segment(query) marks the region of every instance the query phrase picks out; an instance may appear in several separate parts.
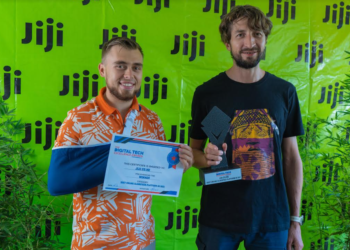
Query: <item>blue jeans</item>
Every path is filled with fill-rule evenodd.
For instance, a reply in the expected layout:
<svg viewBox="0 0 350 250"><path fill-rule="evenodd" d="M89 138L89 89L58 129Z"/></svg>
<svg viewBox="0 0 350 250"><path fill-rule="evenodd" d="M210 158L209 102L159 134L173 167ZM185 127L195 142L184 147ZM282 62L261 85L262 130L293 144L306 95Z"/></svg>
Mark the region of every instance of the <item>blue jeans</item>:
<svg viewBox="0 0 350 250"><path fill-rule="evenodd" d="M199 232L196 241L197 246L199 250L234 250L238 249L240 242L244 241L245 250L286 250L287 248L288 230L278 232L262 233L240 234L205 226L200 224L199 227Z"/></svg>

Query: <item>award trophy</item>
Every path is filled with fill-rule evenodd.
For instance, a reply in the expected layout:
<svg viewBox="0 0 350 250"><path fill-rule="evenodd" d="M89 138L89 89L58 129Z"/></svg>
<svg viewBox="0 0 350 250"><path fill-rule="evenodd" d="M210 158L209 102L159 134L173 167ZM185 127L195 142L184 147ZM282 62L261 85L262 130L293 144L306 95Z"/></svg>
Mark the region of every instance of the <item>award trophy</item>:
<svg viewBox="0 0 350 250"><path fill-rule="evenodd" d="M223 150L222 145L229 130L231 118L222 111L217 107L215 105L202 122L201 124L203 125L202 129L208 137L211 143L217 146L219 150ZM209 185L213 184L238 180L242 179L241 168L237 165L232 163L228 164L225 152L222 156L222 161L218 165L207 168L203 168L199 170L200 175L200 179L203 185Z"/></svg>

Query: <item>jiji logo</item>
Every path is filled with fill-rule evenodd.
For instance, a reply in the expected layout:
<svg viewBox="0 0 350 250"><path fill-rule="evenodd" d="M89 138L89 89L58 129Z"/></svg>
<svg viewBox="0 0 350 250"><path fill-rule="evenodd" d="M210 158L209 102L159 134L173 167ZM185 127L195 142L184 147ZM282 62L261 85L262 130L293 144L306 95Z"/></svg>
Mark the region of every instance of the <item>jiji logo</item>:
<svg viewBox="0 0 350 250"><path fill-rule="evenodd" d="M321 181L325 183L328 185L332 183L332 181L337 181L339 178L338 173L339 165L337 162L334 166L334 162L330 160L329 164L325 163L322 165L322 169L319 167L321 166L315 166L315 176L313 180L313 182L318 182L320 179L321 176ZM319 175L321 175L320 171L322 171L322 176Z"/></svg>
<svg viewBox="0 0 350 250"><path fill-rule="evenodd" d="M52 225L53 220L46 219L45 222L44 226L45 234L45 238L50 239L52 236L52 227L54 230L54 235L56 236L60 235L61 226L61 222L57 220L58 221L54 221L54 225ZM43 229L42 226L38 225L35 228L35 233L36 237L43 237L42 234ZM50 212L47 212L48 215L50 215Z"/></svg>
<svg viewBox="0 0 350 250"><path fill-rule="evenodd" d="M198 216L198 209L196 208L191 209L191 207L189 206L185 206L185 210L184 214L182 209L178 209L176 213L177 214L176 218L176 222L175 222L174 217L174 212L169 212L168 215L168 219L167 226L165 226L164 230L169 230L173 228L174 224L174 222L176 223L176 227L175 225L176 230L182 230L182 234L186 234L189 230L191 225L191 228L197 228Z"/></svg>
<svg viewBox="0 0 350 250"><path fill-rule="evenodd" d="M212 2L214 2L214 13L219 13L220 11L220 4L221 0L213 0L215 1L210 0L206 0L206 5L203 9L203 12L209 12L212 8ZM227 10L229 10L233 7L235 6L236 2L235 0L227 1L229 0L223 0L222 3L222 11L220 17L221 19L226 13L227 15ZM229 1L230 5L228 7L228 3Z"/></svg>
<svg viewBox="0 0 350 250"><path fill-rule="evenodd" d="M290 14L290 19L295 20L296 12L296 0L292 0L291 2L285 0L282 7L282 0L277 0L275 6L275 0L269 0L269 12L267 13L266 14L267 17L271 17L275 15L277 16L275 17L281 19L282 17L282 10L283 8L283 17L282 24L286 24L288 22L289 18L289 12ZM276 5L276 9L275 7Z"/></svg>
<svg viewBox="0 0 350 250"><path fill-rule="evenodd" d="M348 5L345 7L344 8L344 3L342 0L339 5L337 4L333 4L332 15L331 12L331 7L330 5L326 5L325 10L325 16L322 21L325 23L327 23L330 21L330 17L331 19L333 24L337 24L338 22L337 29L339 29L343 27L343 24L348 25L350 24L350 5ZM345 23L344 20L344 13L345 15ZM345 10L346 7L346 12ZM339 16L338 14L339 12Z"/></svg>
<svg viewBox="0 0 350 250"><path fill-rule="evenodd" d="M43 126L43 122L39 120L35 122L35 129L34 126L33 127L31 123L26 123L25 126L25 137L26 138L22 139L22 143L27 143L31 142L32 138L32 134L34 134L35 138L35 144L40 144L45 143L43 147L44 150L50 149L52 145L52 143L57 137L59 129L62 124L60 121L56 121L55 124L56 128L55 129L55 133L53 133L52 118L48 116L45 120L46 124ZM42 129L43 131L42 126L43 127L45 127L45 131L43 136Z"/></svg>
<svg viewBox="0 0 350 250"><path fill-rule="evenodd" d="M105 43L114 37L124 37L129 38L134 41L136 42L136 33L137 33L135 29L131 29L129 35L128 31L129 33L128 29L129 29L127 25L122 25L120 31L120 28L114 27L111 30L107 29L103 29L102 36L102 42L99 46L99 49L102 49L104 43ZM110 34L111 31L111 36Z"/></svg>
<svg viewBox="0 0 350 250"><path fill-rule="evenodd" d="M329 237L325 237L323 241L324 243L323 248L322 248L321 244L321 239L318 240L316 245L315 242L311 242L310 245L310 250L316 250L320 249L325 250L334 250L335 244L335 240L331 238L330 240Z"/></svg>
<svg viewBox="0 0 350 250"><path fill-rule="evenodd" d="M315 41L312 41L312 47L310 52L310 47L309 43L307 43L305 44L305 48L304 50L303 45L298 45L297 52L297 58L295 58L295 62L300 62L303 57L304 57L304 61L305 63L309 63L309 59L311 56L311 61L309 67L312 68L316 65L316 62L321 63L323 63L323 44L319 44L317 47L317 41L313 40ZM318 53L318 57L317 55Z"/></svg>
<svg viewBox="0 0 350 250"><path fill-rule="evenodd" d="M46 37L46 46L44 49L45 52L50 52L54 45L59 46L63 46L63 24L59 21L54 27L54 21L51 17L46 20L46 31L45 29ZM36 45L43 45L43 27L44 23L40 20L36 22L35 35ZM32 42L33 32L33 23L27 22L25 24L25 38L22 39L22 44L28 44ZM54 43L54 33L57 35L55 35L56 41L56 43Z"/></svg>
<svg viewBox="0 0 350 250"><path fill-rule="evenodd" d="M178 125L171 125L171 135L169 140L167 141L174 142L178 142L183 144L187 144L189 143L189 139L191 127L192 120L189 120L187 124L182 122ZM187 131L187 135L186 137L186 133Z"/></svg>
<svg viewBox="0 0 350 250"><path fill-rule="evenodd" d="M312 212L313 202L309 202L305 199L303 199L302 202L301 214L304 216L305 220L305 221L313 219L312 218Z"/></svg>
<svg viewBox="0 0 350 250"><path fill-rule="evenodd" d="M14 72L11 71L11 67L9 66L4 66L3 71L4 69L3 91L4 95L2 96L3 100L7 100L11 95L11 84L12 80L14 82L14 86L13 93L16 94L21 94L21 80L20 75L21 77L21 71L19 70L15 70ZM13 77L12 72L14 75Z"/></svg>
<svg viewBox="0 0 350 250"><path fill-rule="evenodd" d="M175 35L174 40L174 46L170 53L174 55L179 53L183 55L188 55L189 51L189 44L190 42L191 49L190 58L189 56L189 61L194 61L198 51L199 57L200 56L204 56L205 54L205 35L200 35L198 41L197 33L198 35L197 31L193 31L191 37L186 33L182 36L183 40L181 43L181 36L179 35ZM182 44L182 53L180 52L180 48L180 44ZM199 48L199 52L198 50L198 46Z"/></svg>
<svg viewBox="0 0 350 250"><path fill-rule="evenodd" d="M155 5L154 12L156 12L160 11L161 7L161 0L155 0ZM164 8L169 8L169 0L164 0ZM135 4L139 4L143 3L144 0L135 0L134 2ZM153 0L147 0L147 5L152 6L153 4Z"/></svg>
<svg viewBox="0 0 350 250"><path fill-rule="evenodd" d="M82 81L81 82L80 74L76 73L72 74L72 76L67 75L63 75L63 83L62 90L58 92L60 96L64 96L68 94L70 91L70 86L72 86L73 90L73 96L80 96L81 85L82 83L82 96L80 100L82 103L87 101L89 96L89 92L90 86L91 84L91 93L92 97L96 97L98 94L98 78L99 78L97 74L94 74L90 76L90 72L88 70L84 70L83 73Z"/></svg>
<svg viewBox="0 0 350 250"><path fill-rule="evenodd" d="M159 98L159 90L161 89L160 99L167 99L168 87L167 83L168 79L164 76L160 81L160 77L158 73L154 74L153 79L150 78L152 77L148 77L148 76L144 78L145 84L141 87L139 92L137 93L137 97L140 97L143 92L143 98L145 99L149 99L151 98L151 94L152 92L152 97L151 104L153 105L157 103ZM151 90L151 86L153 86L153 91Z"/></svg>
<svg viewBox="0 0 350 250"><path fill-rule="evenodd" d="M318 104L322 104L326 101L327 104L331 104L331 109L333 109L336 107L337 103L342 104L343 102L343 95L344 95L343 91L344 87L342 86L339 87L339 82L336 82L333 86L333 84L328 85L328 91L327 91L326 90L326 87L322 87L321 92L321 96L319 100L318 99ZM326 92L328 93L327 94L326 96ZM338 99L339 96L339 101Z"/></svg>

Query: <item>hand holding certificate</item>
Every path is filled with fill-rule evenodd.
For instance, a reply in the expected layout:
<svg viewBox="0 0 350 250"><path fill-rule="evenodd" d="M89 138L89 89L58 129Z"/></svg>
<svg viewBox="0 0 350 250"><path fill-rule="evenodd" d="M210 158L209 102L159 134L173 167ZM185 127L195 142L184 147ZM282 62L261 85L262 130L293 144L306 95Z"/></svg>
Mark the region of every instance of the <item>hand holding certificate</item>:
<svg viewBox="0 0 350 250"><path fill-rule="evenodd" d="M172 143L164 141L155 140L117 135L114 135L111 144L103 188L104 190L133 193L139 193L155 195L170 196L178 197L179 193L183 171L183 167L180 161L179 154L179 144Z"/></svg>

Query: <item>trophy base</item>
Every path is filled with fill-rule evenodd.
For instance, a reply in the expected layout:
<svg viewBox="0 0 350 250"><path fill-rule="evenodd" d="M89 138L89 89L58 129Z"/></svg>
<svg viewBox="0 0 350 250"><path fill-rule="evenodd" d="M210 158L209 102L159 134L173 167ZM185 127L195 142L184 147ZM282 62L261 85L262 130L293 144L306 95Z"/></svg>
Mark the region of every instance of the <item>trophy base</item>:
<svg viewBox="0 0 350 250"><path fill-rule="evenodd" d="M200 179L201 183L204 185L208 185L227 182L234 181L242 179L242 177L241 168L234 164L229 164L231 165L218 169L207 168L199 169Z"/></svg>

